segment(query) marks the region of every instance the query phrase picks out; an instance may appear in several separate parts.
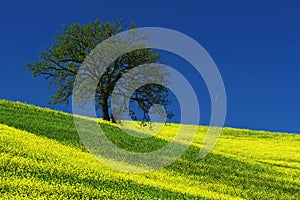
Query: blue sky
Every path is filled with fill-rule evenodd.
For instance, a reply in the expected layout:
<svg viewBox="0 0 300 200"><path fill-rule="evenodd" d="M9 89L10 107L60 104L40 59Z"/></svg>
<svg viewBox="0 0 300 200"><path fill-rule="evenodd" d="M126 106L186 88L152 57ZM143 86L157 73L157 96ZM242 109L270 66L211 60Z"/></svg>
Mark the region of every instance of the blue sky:
<svg viewBox="0 0 300 200"><path fill-rule="evenodd" d="M37 61L39 51L52 43L54 35L60 30L62 24L70 24L76 22L89 22L98 18L105 20L110 20L122 18L126 23L133 19L138 27L152 26L170 28L184 33L193 38L205 48L214 60L222 75L227 94L227 116L225 126L238 127L276 131L300 132L300 89L300 28L299 24L300 14L300 3L296 1L207 1L163 1L159 0L143 1L117 1L113 0L105 1L88 1L50 1L46 3L39 1L7 1L1 4L0 13L1 30L0 35L1 46L0 53L1 62L0 85L0 99L16 100L42 106L71 112L70 106L51 106L46 104L54 90L47 90L46 81L42 77L32 78L31 73L25 70L25 62ZM193 69L178 58L171 55L166 55L168 65L183 69L184 73L200 91L199 97L201 105L202 124L207 124L209 117L209 97L203 82L193 75Z"/></svg>

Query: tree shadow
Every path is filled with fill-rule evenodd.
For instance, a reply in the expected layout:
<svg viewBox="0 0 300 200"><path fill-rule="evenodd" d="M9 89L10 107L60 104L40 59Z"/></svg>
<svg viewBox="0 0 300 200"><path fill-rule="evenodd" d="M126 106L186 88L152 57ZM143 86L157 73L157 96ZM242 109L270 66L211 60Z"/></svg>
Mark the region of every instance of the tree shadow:
<svg viewBox="0 0 300 200"><path fill-rule="evenodd" d="M75 128L73 120L72 115L61 112L55 111L49 109L41 108L17 102L11 102L0 100L0 123L22 130L32 133L36 135L46 137L50 139L53 139L67 145L69 145L84 149L84 148Z"/></svg>

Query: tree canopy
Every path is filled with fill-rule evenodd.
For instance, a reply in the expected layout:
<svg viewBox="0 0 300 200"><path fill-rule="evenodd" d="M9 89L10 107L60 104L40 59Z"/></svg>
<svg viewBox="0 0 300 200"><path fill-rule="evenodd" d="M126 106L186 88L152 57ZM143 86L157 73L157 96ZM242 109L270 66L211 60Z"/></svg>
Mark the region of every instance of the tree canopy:
<svg viewBox="0 0 300 200"><path fill-rule="evenodd" d="M32 72L33 76L44 76L52 87L54 85L56 89L49 103L54 104L64 103L68 104L73 91L76 76L80 67L83 63L91 51L100 43L114 35L126 30L135 29L134 23L124 27L122 20L118 20L111 22L103 22L98 19L90 23L85 24L75 23L69 26L64 24L62 29L55 37L52 46L42 50L39 55L40 59L36 62L26 64L28 70ZM104 74L99 78L99 82L95 92L97 108L101 110L103 120L114 120L110 108L111 104L110 101L112 93L116 87L116 83L130 70L147 63L160 63L160 55L152 49L147 48L132 51L120 56L116 59L106 68ZM168 96L168 89L162 85L156 84L147 84L136 89L130 97L131 103L136 103L139 109L144 113L142 121L149 121L149 109L156 104L160 104L166 108L169 103ZM136 111L130 107L130 114L133 119L137 119ZM160 71L159 79L162 79L168 74ZM172 117L172 113L167 110L167 117Z"/></svg>

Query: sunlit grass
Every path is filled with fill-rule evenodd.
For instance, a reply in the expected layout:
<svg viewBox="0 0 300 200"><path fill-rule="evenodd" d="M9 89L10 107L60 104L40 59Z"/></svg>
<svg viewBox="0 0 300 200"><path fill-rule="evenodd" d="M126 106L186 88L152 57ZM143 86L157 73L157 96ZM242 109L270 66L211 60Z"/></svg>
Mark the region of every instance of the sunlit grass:
<svg viewBox="0 0 300 200"><path fill-rule="evenodd" d="M111 169L104 165L88 152L81 142L74 125L72 115L19 103L0 101L0 198L7 199L23 198L32 199L36 198L53 199L143 199L300 199L300 135L247 130L228 128L223 129L222 135L212 152L202 160L198 158L200 148L208 127L199 127L198 132L192 144L182 157L170 166L150 173L136 174L119 172ZM154 136L152 131L158 129L146 130L150 127L144 127L144 133L148 138L136 138L126 134L117 126L100 120L101 126L109 139L121 148L137 152L148 152L165 146L173 139L180 125L176 124L170 124L163 126L160 132ZM126 129L138 134L139 129L135 127L135 122L126 122ZM184 125L187 132L192 125Z"/></svg>

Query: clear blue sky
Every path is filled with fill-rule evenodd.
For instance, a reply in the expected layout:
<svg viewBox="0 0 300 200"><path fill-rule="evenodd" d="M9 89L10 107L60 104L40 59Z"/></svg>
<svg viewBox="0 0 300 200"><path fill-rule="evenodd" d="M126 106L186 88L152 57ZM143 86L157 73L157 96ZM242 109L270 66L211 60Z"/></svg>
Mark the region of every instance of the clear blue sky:
<svg viewBox="0 0 300 200"><path fill-rule="evenodd" d="M131 19L135 21L138 27L151 26L170 28L184 33L198 41L209 53L217 65L222 75L226 88L228 103L228 111L225 125L228 126L277 131L300 132L300 8L300 3L296 1L220 1L164 1L160 0L142 1L89 0L83 1L53 1L45 3L38 1L1 2L0 19L1 28L0 37L1 45L0 54L1 62L0 85L0 99L17 100L45 107L49 107L71 112L70 107L61 106L48 106L47 102L53 91L47 90L44 78L32 78L31 73L26 71L24 63L38 60L38 54L41 49L51 44L56 33L60 29L62 24L70 24L76 22L89 22L97 18L105 20L111 20L121 18L127 22ZM204 124L208 122L209 106L208 100L203 100L202 106ZM169 56L167 61L170 66L182 67L184 63L173 56ZM185 74L193 74L191 69L185 66ZM207 93L203 92L200 96L207 99ZM190 77L191 81L197 84L195 77Z"/></svg>

